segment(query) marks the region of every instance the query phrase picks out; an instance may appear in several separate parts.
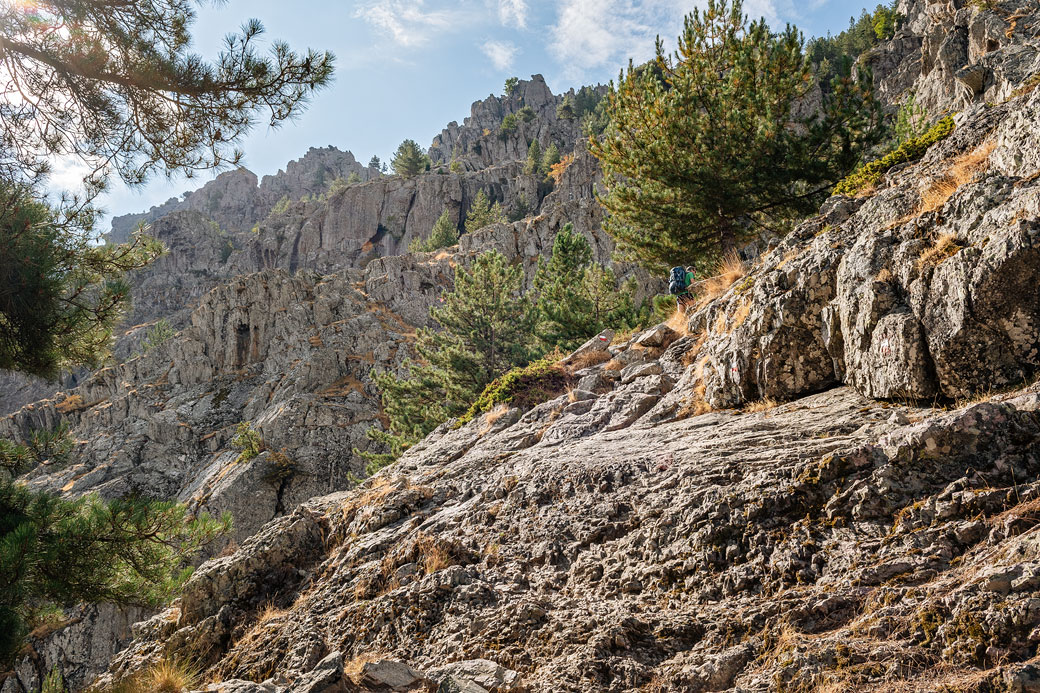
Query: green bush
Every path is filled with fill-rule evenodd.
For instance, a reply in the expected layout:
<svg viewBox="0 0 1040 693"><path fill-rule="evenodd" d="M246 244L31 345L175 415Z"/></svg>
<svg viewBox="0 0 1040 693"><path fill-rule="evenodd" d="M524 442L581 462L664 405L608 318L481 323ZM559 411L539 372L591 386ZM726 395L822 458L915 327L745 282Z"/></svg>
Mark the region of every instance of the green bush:
<svg viewBox="0 0 1040 693"><path fill-rule="evenodd" d="M274 206L271 211L271 215L279 215L288 211L292 203L287 195L281 198Z"/></svg>
<svg viewBox="0 0 1040 693"><path fill-rule="evenodd" d="M513 133L517 130L519 122L519 118L517 114L509 114L503 119L498 132L498 137L504 141Z"/></svg>
<svg viewBox="0 0 1040 693"><path fill-rule="evenodd" d="M175 331L166 319L164 318L156 322L154 326L149 329L142 343L142 349L145 354L155 348L162 345L175 335Z"/></svg>
<svg viewBox="0 0 1040 693"><path fill-rule="evenodd" d="M235 462L248 462L255 458L262 452L267 449L264 441L260 433L251 427L249 423L242 422L237 425L235 434L231 440L231 445L241 452Z"/></svg>
<svg viewBox="0 0 1040 693"><path fill-rule="evenodd" d="M920 159L931 145L948 137L953 131L955 127L952 115L941 120L922 136L906 142L893 151L881 158L863 165L839 183L832 193L851 196L877 183L887 171L898 165Z"/></svg>
<svg viewBox="0 0 1040 693"><path fill-rule="evenodd" d="M499 404L508 404L512 406L528 409L563 394L573 383L573 377L551 358L545 358L522 367L515 368L487 385L482 393L472 404L467 412L458 419L455 427L461 427L483 413L489 412Z"/></svg>

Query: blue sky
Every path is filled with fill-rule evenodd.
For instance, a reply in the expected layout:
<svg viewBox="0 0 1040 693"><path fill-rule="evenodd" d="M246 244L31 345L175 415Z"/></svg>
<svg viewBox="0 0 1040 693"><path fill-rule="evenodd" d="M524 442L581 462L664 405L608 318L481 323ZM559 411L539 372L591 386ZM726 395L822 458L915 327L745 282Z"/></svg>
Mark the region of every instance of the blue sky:
<svg viewBox="0 0 1040 693"><path fill-rule="evenodd" d="M216 55L224 35L237 29L249 16L259 18L267 28L267 39L284 39L295 48L331 49L338 56L335 84L318 94L302 117L275 130L259 124L244 143L245 165L259 175L272 174L313 146L333 145L351 151L364 163L375 153L385 160L405 137L414 139L425 147L446 123L467 117L471 102L502 91L505 78L542 73L555 94L574 86L611 80L630 57L641 60L651 56L655 35L674 41L685 14L704 0L372 0L334 1L322 0L231 0L202 8L194 31L196 51L208 56ZM808 36L841 32L865 5L837 0L744 0L747 14L766 17L772 26L793 22ZM201 186L212 174L192 181L160 179L131 192L116 184L100 203L112 214L142 211L185 190ZM56 171L54 187L67 187L76 183L75 170Z"/></svg>

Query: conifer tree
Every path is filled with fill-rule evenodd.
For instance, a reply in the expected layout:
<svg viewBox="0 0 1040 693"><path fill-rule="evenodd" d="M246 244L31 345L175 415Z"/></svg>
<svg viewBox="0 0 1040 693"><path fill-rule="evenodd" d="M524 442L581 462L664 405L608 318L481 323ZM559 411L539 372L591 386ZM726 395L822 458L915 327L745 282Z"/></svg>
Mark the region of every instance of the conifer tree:
<svg viewBox="0 0 1040 693"><path fill-rule="evenodd" d="M545 151L542 160L539 171L544 175L548 176L553 166L560 163L561 157L559 149L555 143L552 143Z"/></svg>
<svg viewBox="0 0 1040 693"><path fill-rule="evenodd" d="M492 224L506 222L507 218L499 202L491 204L487 195L482 190L477 193L466 217L465 229L468 234Z"/></svg>
<svg viewBox="0 0 1040 693"><path fill-rule="evenodd" d="M441 329L419 329L416 345L418 360L407 364L408 377L400 378L388 372L374 374L390 424L390 432L372 432L369 436L391 448L391 454L359 453L370 461L370 471L384 465L447 419L462 414L491 381L514 367L526 364L532 356L532 334L535 315L528 301L521 294L523 275L520 265L510 265L498 251L489 251L477 257L469 270L461 266L456 269L454 290L442 295L442 304L430 308L430 316Z"/></svg>
<svg viewBox="0 0 1040 693"><path fill-rule="evenodd" d="M45 605L70 606L82 600L157 607L170 597L191 572L186 559L231 527L229 515L218 521L207 516L191 517L183 504L133 499L105 502L92 495L70 501L0 478L0 668L8 665L26 632L29 614Z"/></svg>
<svg viewBox="0 0 1040 693"><path fill-rule="evenodd" d="M592 251L588 240L568 223L556 234L550 259L540 261L534 282L534 290L537 295L538 322L535 331L544 351L559 347L565 351L570 351L606 327L618 327L632 319L632 296L635 288L630 284L619 286L613 271L592 261Z"/></svg>
<svg viewBox="0 0 1040 693"><path fill-rule="evenodd" d="M405 177L414 177L427 168L428 158L416 142L410 139L406 139L398 147L392 160L391 164L395 174Z"/></svg>
<svg viewBox="0 0 1040 693"><path fill-rule="evenodd" d="M430 235L425 239L415 239L409 246L409 252L430 252L454 245L458 242L459 233L454 215L446 209L435 223Z"/></svg>
<svg viewBox="0 0 1040 693"><path fill-rule="evenodd" d="M535 174L539 172L542 164L542 152L539 143L537 139L533 139L529 147L527 158L524 168L524 173L530 175Z"/></svg>
<svg viewBox="0 0 1040 693"><path fill-rule="evenodd" d="M748 23L739 0L709 0L706 9L687 16L674 56L666 55L659 41L656 60L644 69L629 67L609 94L610 125L603 139L590 138L590 150L602 161L608 193L601 199L609 214L605 227L617 241L623 258L634 260L655 271L733 249L743 236L814 209L829 190L856 164L862 152L880 137L881 114L865 73L857 83L847 79L833 85L819 113L798 117L791 107L813 87L812 65L802 52L803 37L792 27L773 35L763 20Z"/></svg>

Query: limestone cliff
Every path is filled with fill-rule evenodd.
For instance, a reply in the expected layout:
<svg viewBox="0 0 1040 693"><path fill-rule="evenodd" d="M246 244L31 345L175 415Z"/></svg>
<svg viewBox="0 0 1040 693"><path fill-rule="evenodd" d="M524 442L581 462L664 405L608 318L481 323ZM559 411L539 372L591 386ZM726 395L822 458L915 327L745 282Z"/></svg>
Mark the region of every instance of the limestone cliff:
<svg viewBox="0 0 1040 693"><path fill-rule="evenodd" d="M264 218L256 234L221 231L190 210L169 218L167 270L138 278L145 295L168 294L169 304L142 302L141 322L170 314L182 328L176 339L96 374L77 388L0 420L0 436L68 420L81 444L68 467L34 469L28 482L67 493L145 491L236 515L235 543L199 568L178 601L126 633L130 615L84 612L81 621L36 642L0 692L24 693L57 663L81 686L105 668L104 683L168 658L189 658L204 671L207 691L262 693L398 690L489 691L1039 691L1040 553L1036 542L1040 493L1040 254L1040 89L1029 90L1027 63L1037 60L1040 8L1025 0L989 3L903 1L908 24L896 38L867 57L891 106L914 88L932 111L959 109L953 134L855 198L834 197L813 217L750 262L744 276L707 297L685 318L621 339L605 333L565 361L576 386L528 410L503 406L461 427L446 423L379 475L352 489L366 427L382 425L369 370L398 367L429 305L451 281L452 267L496 247L531 273L563 222L574 222L605 260L612 250L593 191L599 169L583 150L551 193L519 171L520 141L497 137L493 125L530 105L538 137L559 138L571 124L553 121L558 103L535 78L509 97L478 102L464 126L449 126L430 150L436 164L463 157L464 171L365 182ZM462 214L478 188L506 200L529 193L530 217L465 235L446 253L412 255L402 251L447 207ZM235 424L252 421L268 449L244 460L229 443ZM994 81L970 94L945 88L976 64ZM292 461L291 475L276 474L280 454Z"/></svg>

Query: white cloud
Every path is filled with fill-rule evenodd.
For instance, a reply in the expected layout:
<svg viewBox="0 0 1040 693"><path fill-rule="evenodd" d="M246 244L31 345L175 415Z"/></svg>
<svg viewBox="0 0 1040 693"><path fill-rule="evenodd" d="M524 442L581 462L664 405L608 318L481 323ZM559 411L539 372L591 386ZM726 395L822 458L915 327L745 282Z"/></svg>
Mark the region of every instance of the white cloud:
<svg viewBox="0 0 1040 693"><path fill-rule="evenodd" d="M509 70L512 66L514 60L519 51L516 45L510 42L492 40L488 40L480 47L483 52L493 64L497 70L502 71Z"/></svg>
<svg viewBox="0 0 1040 693"><path fill-rule="evenodd" d="M355 12L355 16L364 20L377 29L386 34L397 44L404 47L414 47L423 45L433 38L435 34L451 29L456 23L457 18L452 12L443 10L426 10L422 0L375 0L367 3Z"/></svg>
<svg viewBox="0 0 1040 693"><path fill-rule="evenodd" d="M498 0L498 11L500 22L504 25L511 26L522 29L527 27L527 15L528 9L526 0Z"/></svg>
<svg viewBox="0 0 1040 693"><path fill-rule="evenodd" d="M564 70L569 76L578 77L588 70L612 65L621 68L630 57L638 63L649 59L653 53L655 39L659 34L667 45L674 45L675 38L681 29L683 17L697 7L706 5L703 0L560 0L556 22L550 29L550 51L563 65ZM744 13L753 19L764 16L772 26L778 22L775 0L745 0Z"/></svg>

